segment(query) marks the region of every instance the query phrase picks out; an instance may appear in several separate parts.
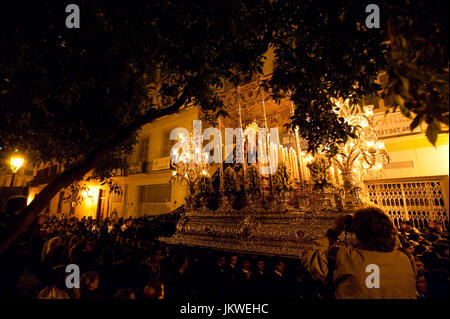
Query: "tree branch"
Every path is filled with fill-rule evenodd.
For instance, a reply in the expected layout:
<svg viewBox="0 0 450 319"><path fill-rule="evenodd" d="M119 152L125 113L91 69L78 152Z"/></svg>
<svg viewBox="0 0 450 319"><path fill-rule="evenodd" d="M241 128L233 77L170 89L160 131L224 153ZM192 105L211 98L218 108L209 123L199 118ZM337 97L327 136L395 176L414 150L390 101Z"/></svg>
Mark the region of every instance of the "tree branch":
<svg viewBox="0 0 450 319"><path fill-rule="evenodd" d="M125 141L141 126L147 124L160 117L177 112L187 100L188 94L185 90L180 96L175 103L170 106L160 110L152 109L136 121L121 130L106 142L99 148L91 152L83 161L63 172L43 188L43 189L28 206L24 208L15 221L8 225L6 231L0 236L0 255L33 223L38 215L45 207L50 200L62 189L76 181L80 180L99 163L103 155L107 154L112 148Z"/></svg>

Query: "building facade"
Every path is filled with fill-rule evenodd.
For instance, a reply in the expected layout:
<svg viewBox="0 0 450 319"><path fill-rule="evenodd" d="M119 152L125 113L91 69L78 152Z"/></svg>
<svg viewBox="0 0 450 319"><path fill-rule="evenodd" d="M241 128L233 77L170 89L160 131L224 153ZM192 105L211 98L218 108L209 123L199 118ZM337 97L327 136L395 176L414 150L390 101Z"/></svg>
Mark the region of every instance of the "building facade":
<svg viewBox="0 0 450 319"><path fill-rule="evenodd" d="M428 141L425 135L426 125L422 124L413 131L410 130L410 120L398 112L385 114L384 106L381 100L381 105L376 105L375 110L376 131L378 138L383 141L390 158L390 163L384 166L382 175L379 179L365 181L370 200L385 209L396 220L410 220L418 227L422 227L430 221L448 221L449 207L449 138L448 127L439 134L435 147Z"/></svg>
<svg viewBox="0 0 450 319"><path fill-rule="evenodd" d="M67 215L80 217L104 218L113 215L124 218L163 214L174 210L184 204L184 199L187 193L187 186L179 184L170 184L169 179L172 174L170 156L171 143L170 138L170 132L177 127L182 127L192 131L193 120L199 119L199 109L194 107L189 107L177 113L160 118L142 127L138 143L128 159L129 168L120 172L112 178L119 187L117 192L110 192L108 185L102 185L96 180L91 180L80 182L80 187L76 190L67 188L59 192L50 202L44 210L44 214ZM35 168L34 177L29 183L30 188L28 198L29 203L61 169L58 165L47 165L41 164Z"/></svg>

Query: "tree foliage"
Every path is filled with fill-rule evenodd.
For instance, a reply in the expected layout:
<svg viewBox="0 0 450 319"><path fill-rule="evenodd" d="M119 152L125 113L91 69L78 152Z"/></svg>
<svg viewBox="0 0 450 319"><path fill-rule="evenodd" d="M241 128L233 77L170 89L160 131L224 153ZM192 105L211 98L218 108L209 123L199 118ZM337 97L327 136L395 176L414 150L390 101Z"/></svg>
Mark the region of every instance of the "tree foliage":
<svg viewBox="0 0 450 319"><path fill-rule="evenodd" d="M336 106L330 98L349 98L353 104L362 104L362 97L375 94L381 88L376 82L379 72L386 64L384 52L387 48L381 44L383 37L383 29L367 29L364 23L367 15L364 1L334 1L330 2L310 1L290 1L286 2L278 2L282 14L279 21L280 25L274 40L275 54L275 67L273 76L268 84L271 88L275 98L288 97L295 103L296 108L291 124L299 126L302 137L308 140L310 150L315 151L325 146L330 152L336 152L338 143L346 141L354 132L351 126L336 114Z"/></svg>
<svg viewBox="0 0 450 319"><path fill-rule="evenodd" d="M448 46L448 1L429 1L417 0L415 1L402 1L403 6L386 3L384 7L389 14L387 21L387 42L390 49L388 55L389 64L387 70L388 80L383 92L385 96L390 97L392 101L391 110L399 108L403 115L412 119L411 126L411 131L425 121L427 125L426 134L429 141L434 145L438 134L441 130L441 123L449 125L449 69Z"/></svg>
<svg viewBox="0 0 450 319"><path fill-rule="evenodd" d="M296 107L291 126L299 126L302 137L308 140L310 151L324 150L332 154L336 153L338 144L346 141L355 134L354 128L338 116L336 106L330 98L350 99L351 104L363 105L365 99L382 93L386 100L394 102L387 106L394 110L398 107L406 117L414 117L410 128L416 127L424 120L428 125L426 135L433 145L440 130L440 123L448 124L448 2L443 0L433 1L415 0L379 1L381 19L380 28L367 29L365 22L368 14L365 9L370 2L353 0L326 2L307 0L275 2L279 16L277 17L273 44L275 55L274 73L267 86L275 98L288 97L294 102ZM388 76L387 82L381 85L379 75L386 72Z"/></svg>
<svg viewBox="0 0 450 319"><path fill-rule="evenodd" d="M225 81L235 81L238 74L258 71L261 67L260 55L264 53L267 47L263 25L257 21L259 10L263 10L264 0L243 4L232 4L226 1L153 1L145 4L136 1L113 3L106 1L86 2L80 2L82 23L80 29L67 29L64 23L65 3L39 3L24 11L8 11L4 18L0 38L3 47L0 62L0 111L2 115L0 134L3 150L19 148L38 161L56 161L68 167L85 159L87 155L126 128L131 128L125 138L112 146L102 159L102 169L122 165L121 159L132 150L140 125L145 124L149 114L173 105L177 100L179 105L195 103L206 109L221 108L221 103L215 94Z"/></svg>
<svg viewBox="0 0 450 319"><path fill-rule="evenodd" d="M80 1L81 17L81 29L67 29L64 22L66 15L64 2L27 3L27 11L20 2L1 12L0 39L2 46L0 53L0 139L3 153L19 148L29 159L46 162L55 161L64 165L64 170L40 192L0 240L0 253L24 230L59 190L83 178L91 169L98 168L97 176L108 177L111 169L123 166L136 141L141 126L165 115L172 114L192 104L208 110L221 109L222 105L218 93L225 82L236 82L241 74L251 74L261 71L262 55L267 49L271 32L264 20L271 5L265 0L233 2L223 0L203 1Z"/></svg>

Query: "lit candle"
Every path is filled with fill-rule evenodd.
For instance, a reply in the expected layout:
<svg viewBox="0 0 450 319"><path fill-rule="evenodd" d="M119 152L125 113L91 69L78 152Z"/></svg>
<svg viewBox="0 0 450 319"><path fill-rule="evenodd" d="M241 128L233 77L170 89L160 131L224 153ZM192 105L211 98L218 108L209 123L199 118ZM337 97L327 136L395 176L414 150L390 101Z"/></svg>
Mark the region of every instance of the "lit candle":
<svg viewBox="0 0 450 319"><path fill-rule="evenodd" d="M332 164L330 167L330 171L331 181L333 184L336 184L335 175L334 168Z"/></svg>
<svg viewBox="0 0 450 319"><path fill-rule="evenodd" d="M299 179L300 177L299 171L298 160L297 152L294 149L294 165L296 173L297 178Z"/></svg>
<svg viewBox="0 0 450 319"><path fill-rule="evenodd" d="M294 178L298 179L298 165L296 165L297 161L295 160L297 159L295 150L291 148L290 148L291 166L291 167L293 174Z"/></svg>
<svg viewBox="0 0 450 319"><path fill-rule="evenodd" d="M281 145L279 145L278 150L278 156L279 160L282 160L283 154L283 146Z"/></svg>
<svg viewBox="0 0 450 319"><path fill-rule="evenodd" d="M295 168L294 153L292 148L291 147L289 151L290 155L290 160L291 170L294 178L297 178Z"/></svg>

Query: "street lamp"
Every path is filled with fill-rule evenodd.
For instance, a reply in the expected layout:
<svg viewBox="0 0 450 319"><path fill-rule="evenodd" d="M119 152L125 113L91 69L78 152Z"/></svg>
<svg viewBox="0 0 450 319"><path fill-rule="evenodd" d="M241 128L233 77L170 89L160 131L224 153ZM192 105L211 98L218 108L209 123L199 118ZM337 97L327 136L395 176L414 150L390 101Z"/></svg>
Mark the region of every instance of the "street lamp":
<svg viewBox="0 0 450 319"><path fill-rule="evenodd" d="M18 171L22 166L24 162L24 158L20 157L22 156L15 155L17 156L12 156L10 162L10 166L12 171L12 175L11 180L10 187L13 187L14 183L15 176Z"/></svg>

